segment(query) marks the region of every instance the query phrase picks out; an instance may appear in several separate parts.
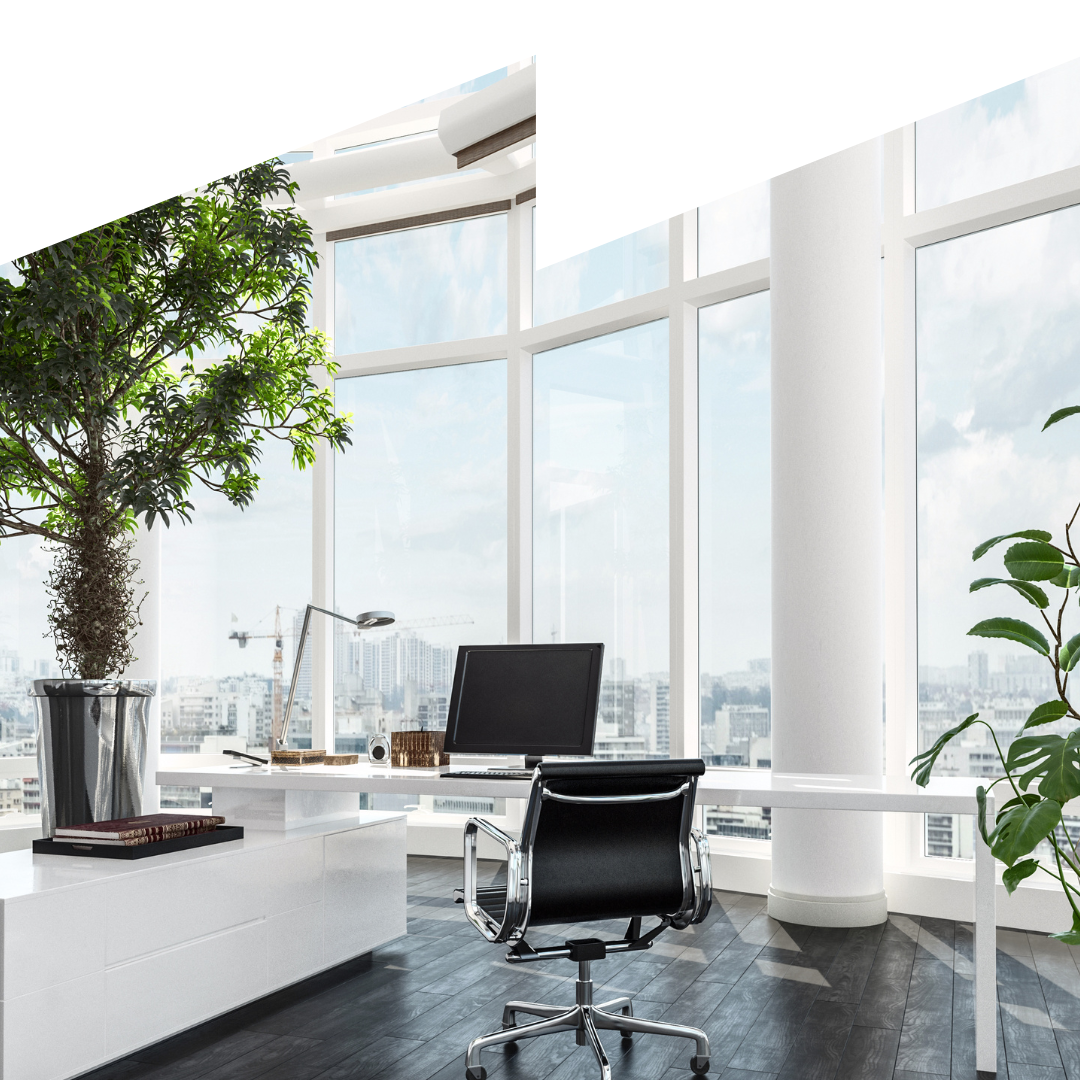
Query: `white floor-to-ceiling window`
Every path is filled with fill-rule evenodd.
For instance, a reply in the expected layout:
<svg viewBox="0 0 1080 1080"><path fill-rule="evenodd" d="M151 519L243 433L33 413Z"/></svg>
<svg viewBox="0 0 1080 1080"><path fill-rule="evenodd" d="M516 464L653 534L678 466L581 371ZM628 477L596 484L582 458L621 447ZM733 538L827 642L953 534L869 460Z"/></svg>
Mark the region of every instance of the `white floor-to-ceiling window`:
<svg viewBox="0 0 1080 1080"><path fill-rule="evenodd" d="M381 635L337 631L301 674L293 738L328 738L311 727L320 680L330 687L336 748L362 750L371 731L441 722L456 645L469 641L601 639L608 646L597 750L605 756L699 754L718 767L766 767L771 760L770 440L770 425L768 184L654 225L551 268L533 269L533 220L544 211L530 183L471 167L461 173L333 199L334 228L364 233L325 241L324 270L315 283L317 321L335 340L338 406L353 415L354 441L316 488L268 451L263 486L251 512L205 506L193 526L168 533L164 549L163 699L180 720L164 734L176 747L240 736L242 678L260 681L245 705L256 744L273 704L277 608L285 680L292 665L297 610L319 594L348 615L372 606L394 609L400 624ZM927 740L973 708L991 711L1001 726L1046 695L1046 670L1018 647L966 637L968 627L1009 604L988 592L969 596L972 546L990 534L1028 527L1060 528L1079 483L1073 429L1037 430L1053 408L1080 401L1075 371L1080 245L1080 144L1072 118L1080 101L1080 66L1069 65L883 137L886 769L899 774ZM3 576L20 600L0 624L0 659L8 654L4 746L30 734L22 680L50 665L39 593L46 560L31 542L11 541L0 552ZM970 853L970 824L948 818L890 830L892 863L925 868ZM769 838L768 814L759 808L712 808L706 824L734 852ZM943 757L939 772L970 775L994 766L974 741ZM373 209L409 192L425 201L415 221ZM371 152L381 139L368 135L343 146L321 144L312 153ZM196 716L199 689L216 724ZM179 679L194 688L192 701L180 701ZM430 138L436 123L406 138Z"/></svg>

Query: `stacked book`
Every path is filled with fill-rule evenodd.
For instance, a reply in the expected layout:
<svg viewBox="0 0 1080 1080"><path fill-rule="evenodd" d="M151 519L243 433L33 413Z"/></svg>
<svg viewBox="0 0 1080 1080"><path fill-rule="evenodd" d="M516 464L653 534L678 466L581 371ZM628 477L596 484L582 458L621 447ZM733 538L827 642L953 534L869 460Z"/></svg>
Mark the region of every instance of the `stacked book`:
<svg viewBox="0 0 1080 1080"><path fill-rule="evenodd" d="M70 843L122 846L136 846L214 831L226 821L220 816L171 814L155 814L68 826L56 828L54 840Z"/></svg>

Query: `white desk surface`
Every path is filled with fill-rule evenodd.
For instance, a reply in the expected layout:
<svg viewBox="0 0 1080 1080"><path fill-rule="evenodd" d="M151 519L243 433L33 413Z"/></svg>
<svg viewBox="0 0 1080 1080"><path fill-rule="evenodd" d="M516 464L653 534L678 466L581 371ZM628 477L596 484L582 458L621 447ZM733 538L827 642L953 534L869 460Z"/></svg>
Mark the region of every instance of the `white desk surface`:
<svg viewBox="0 0 1080 1080"><path fill-rule="evenodd" d="M0 853L0 900L7 901L58 890L87 885L160 869L164 866L223 858L241 851L251 851L358 828L406 817L403 812L359 811L357 819L346 819L283 831L246 829L243 839L133 860L37 854L28 849Z"/></svg>
<svg viewBox="0 0 1080 1080"><path fill-rule="evenodd" d="M699 782L697 802L704 805L731 805L971 814L977 812L975 788L984 781L974 778L933 778L927 788L920 788L906 776L873 776L775 773L769 770L709 768ZM360 792L520 798L528 797L531 781L496 778L453 779L439 776L437 770L392 768L364 763L352 766L330 767L318 765L288 768L222 766L160 769L156 775L158 785L255 788L266 790L350 791Z"/></svg>
<svg viewBox="0 0 1080 1080"><path fill-rule="evenodd" d="M810 809L974 814L977 810L975 792L980 780L973 778L934 778L926 788L920 788L907 776L872 776L777 773L767 770L709 768L699 781L696 798L699 804L761 806ZM523 798L529 794L531 781L490 778L447 779L434 770L400 769L364 764L345 767L310 766L290 769L216 767L162 769L157 772L157 783L168 785L275 790L370 792ZM994 1072L996 1060L996 1015L995 890L994 861L984 843L977 841L975 895L975 976L976 1064L981 1070Z"/></svg>

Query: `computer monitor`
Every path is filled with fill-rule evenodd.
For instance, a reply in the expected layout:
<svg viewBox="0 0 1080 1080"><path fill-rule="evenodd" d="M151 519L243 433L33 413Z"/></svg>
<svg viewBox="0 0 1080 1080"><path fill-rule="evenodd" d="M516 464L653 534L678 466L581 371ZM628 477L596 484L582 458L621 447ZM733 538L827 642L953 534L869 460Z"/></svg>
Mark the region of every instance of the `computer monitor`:
<svg viewBox="0 0 1080 1080"><path fill-rule="evenodd" d="M603 657L603 643L569 643L546 645L492 645L459 647L447 722L444 749L448 753L507 754L538 758L544 755L590 755L592 751Z"/></svg>

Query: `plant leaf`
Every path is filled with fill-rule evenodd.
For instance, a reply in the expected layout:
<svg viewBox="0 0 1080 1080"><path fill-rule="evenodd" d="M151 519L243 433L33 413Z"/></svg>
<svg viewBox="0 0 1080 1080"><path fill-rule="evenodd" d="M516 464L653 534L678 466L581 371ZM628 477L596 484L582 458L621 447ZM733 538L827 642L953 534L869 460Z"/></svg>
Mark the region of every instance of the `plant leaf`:
<svg viewBox="0 0 1080 1080"><path fill-rule="evenodd" d="M1069 416L1080 412L1080 406L1072 406L1057 410L1051 414L1041 430L1044 431L1050 426Z"/></svg>
<svg viewBox="0 0 1080 1080"><path fill-rule="evenodd" d="M997 809L999 815L1015 806L1034 806L1040 801L1040 797L1034 793L1027 793L1010 799Z"/></svg>
<svg viewBox="0 0 1080 1080"><path fill-rule="evenodd" d="M1027 855L1056 828L1061 819L1061 805L1052 800L1044 799L1032 805L1016 805L998 814L996 828L989 838L992 854L1010 867L1019 859Z"/></svg>
<svg viewBox="0 0 1080 1080"><path fill-rule="evenodd" d="M1022 644L1045 656L1049 655L1049 645L1046 638L1036 628L1021 620L1001 617L982 621L968 631L968 636L979 636L993 638L1005 638Z"/></svg>
<svg viewBox="0 0 1080 1080"><path fill-rule="evenodd" d="M1067 672L1071 671L1080 659L1080 634L1076 634L1059 649L1059 664L1062 671Z"/></svg>
<svg viewBox="0 0 1080 1080"><path fill-rule="evenodd" d="M1006 768L1011 773L1019 771L1023 773L1018 782L1023 790L1038 778L1038 792L1043 798L1052 800L1062 805L1080 795L1080 727L1065 737L1050 734L1038 736L1022 736L1014 740L1007 751Z"/></svg>
<svg viewBox="0 0 1080 1080"><path fill-rule="evenodd" d="M1023 530L1012 533L1000 535L983 542L974 549L972 555L973 562L977 560L993 547L1004 540L1017 538L1022 539L1038 540L1048 542L1052 539L1052 534L1043 530Z"/></svg>
<svg viewBox="0 0 1080 1080"><path fill-rule="evenodd" d="M1062 571L1053 579L1049 579L1049 583L1062 588L1072 588L1080 584L1080 566L1074 566L1070 565L1064 567Z"/></svg>
<svg viewBox="0 0 1080 1080"><path fill-rule="evenodd" d="M1037 859L1027 859L1005 869L1002 875L1002 882L1010 895L1014 892L1019 883L1036 872L1039 865Z"/></svg>
<svg viewBox="0 0 1080 1080"><path fill-rule="evenodd" d="M1060 719L1068 713L1068 706L1064 701L1056 700L1041 704L1034 709L1026 721L1021 731L1034 727L1053 722Z"/></svg>
<svg viewBox="0 0 1080 1080"><path fill-rule="evenodd" d="M930 774L939 755L947 743L957 735L972 725L978 719L979 713L974 713L967 717L963 722L942 734L930 749L926 750L912 758L909 764L914 765L918 764L912 773L912 777L919 786L926 786L930 778Z"/></svg>
<svg viewBox="0 0 1080 1080"><path fill-rule="evenodd" d="M1032 604L1041 609L1049 606L1049 600L1044 591L1038 586L1028 581L994 578L980 578L970 584L969 592L973 593L994 584L1001 584L1008 585L1023 596Z"/></svg>
<svg viewBox="0 0 1080 1080"><path fill-rule="evenodd" d="M1013 577L1025 581L1049 580L1061 573L1064 567L1064 559L1062 553L1049 545L1040 541L1028 541L1012 545L1007 551L1004 558L1005 567Z"/></svg>
<svg viewBox="0 0 1080 1080"><path fill-rule="evenodd" d="M1080 945L1080 916L1074 910L1072 930L1061 933L1054 933L1047 936L1063 941L1067 944Z"/></svg>
<svg viewBox="0 0 1080 1080"><path fill-rule="evenodd" d="M989 838L986 825L986 800L987 792L985 787L979 785L976 790L976 796L978 807L977 822L980 833L984 842L989 846Z"/></svg>

